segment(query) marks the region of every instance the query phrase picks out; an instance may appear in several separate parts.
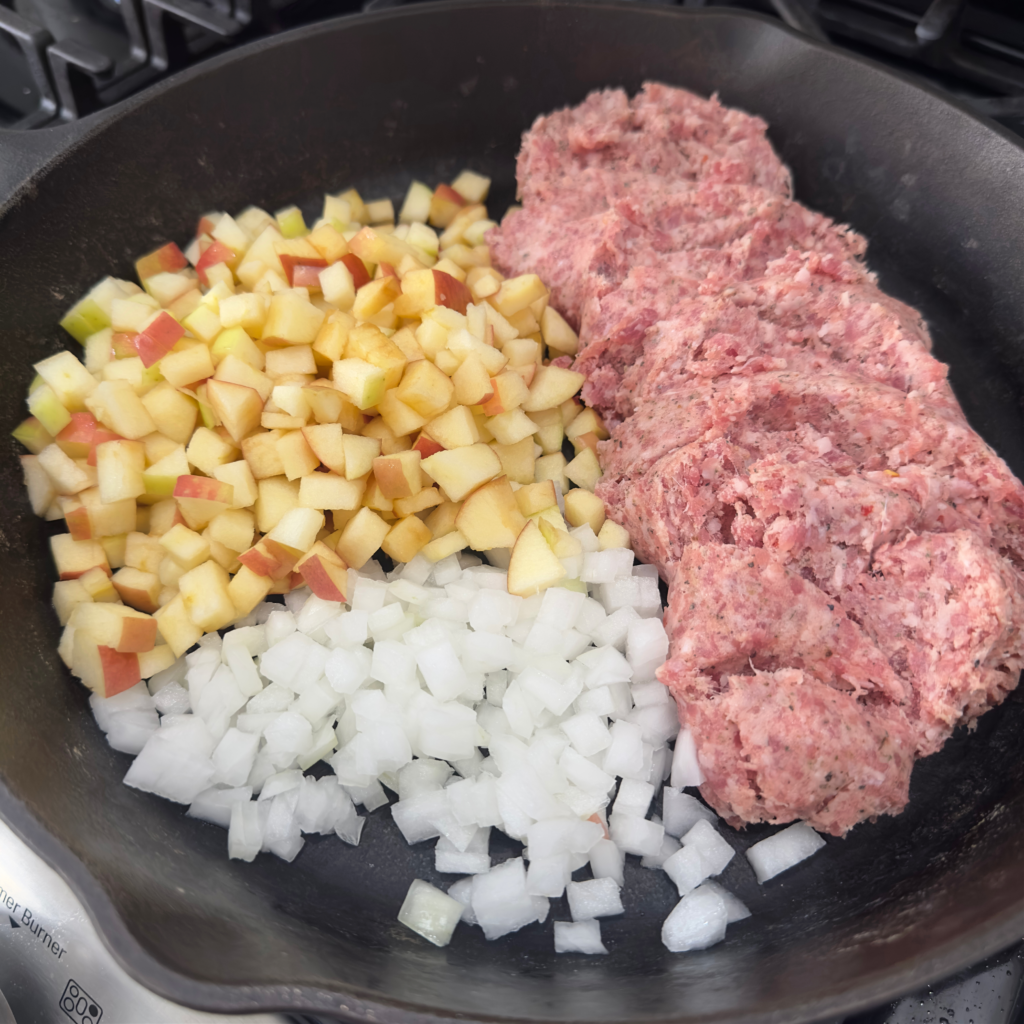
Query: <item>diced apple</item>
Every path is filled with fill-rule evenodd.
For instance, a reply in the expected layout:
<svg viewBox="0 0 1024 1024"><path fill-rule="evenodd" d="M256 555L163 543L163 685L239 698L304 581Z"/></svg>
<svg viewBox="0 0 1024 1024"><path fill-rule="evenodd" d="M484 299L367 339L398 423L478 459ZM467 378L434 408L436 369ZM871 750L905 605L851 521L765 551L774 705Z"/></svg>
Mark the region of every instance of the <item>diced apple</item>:
<svg viewBox="0 0 1024 1024"><path fill-rule="evenodd" d="M565 468L565 474L571 481L587 491L593 491L602 474L601 468L597 457L593 450L585 446Z"/></svg>
<svg viewBox="0 0 1024 1024"><path fill-rule="evenodd" d="M299 507L288 511L268 534L267 538L301 553L309 550L315 541L319 532L324 526L324 516L319 510Z"/></svg>
<svg viewBox="0 0 1024 1024"><path fill-rule="evenodd" d="M526 484L515 492L516 502L522 514L527 517L535 513L557 505L557 500L553 482L548 480L539 482Z"/></svg>
<svg viewBox="0 0 1024 1024"><path fill-rule="evenodd" d="M529 396L529 389L520 375L513 371L507 371L490 380L492 395L482 403L482 410L489 418L518 409Z"/></svg>
<svg viewBox="0 0 1024 1024"><path fill-rule="evenodd" d="M536 467L534 439L530 436L510 445L492 442L491 446L498 456L502 469L502 473L508 477L510 481L523 485L533 483L536 477Z"/></svg>
<svg viewBox="0 0 1024 1024"><path fill-rule="evenodd" d="M543 518L537 518L537 524L552 550L559 559L564 559L582 555L583 549L581 542L559 526ZM551 510L542 510L546 512Z"/></svg>
<svg viewBox="0 0 1024 1024"><path fill-rule="evenodd" d="M32 511L38 516L45 516L47 511L57 498L56 488L51 478L39 463L37 455L25 455L20 457L23 477Z"/></svg>
<svg viewBox="0 0 1024 1024"><path fill-rule="evenodd" d="M266 402L270 398L274 385L270 378L264 373L243 360L233 353L229 353L221 361L217 367L214 376L216 380L227 382L251 388L257 392L262 402Z"/></svg>
<svg viewBox="0 0 1024 1024"><path fill-rule="evenodd" d="M352 510L357 509L363 499L366 483L365 478L349 480L334 473L325 473L315 472L301 478L299 492L299 505L303 508Z"/></svg>
<svg viewBox="0 0 1024 1024"><path fill-rule="evenodd" d="M439 184L435 190L430 203L429 223L434 226L443 228L448 226L462 207L466 206L466 200L456 191L446 184Z"/></svg>
<svg viewBox="0 0 1024 1024"><path fill-rule="evenodd" d="M414 514L401 519L393 526L385 537L381 545L383 551L396 562L407 563L433 539L430 529Z"/></svg>
<svg viewBox="0 0 1024 1024"><path fill-rule="evenodd" d="M150 517L149 532L152 537L158 538L168 531L175 525L184 521L175 501L172 498L157 502L150 507Z"/></svg>
<svg viewBox="0 0 1024 1024"><path fill-rule="evenodd" d="M233 499L231 507L235 509L242 509L251 506L256 500L258 492L256 482L247 462L242 460L215 467L212 474L217 479L232 486L233 490Z"/></svg>
<svg viewBox="0 0 1024 1024"><path fill-rule="evenodd" d="M288 578L302 553L297 550L264 537L252 547L238 555L241 564L257 575L268 577L276 581Z"/></svg>
<svg viewBox="0 0 1024 1024"><path fill-rule="evenodd" d="M198 411L196 402L165 381L159 383L142 397L142 404L150 415L158 431L180 444L187 444L194 431Z"/></svg>
<svg viewBox="0 0 1024 1024"><path fill-rule="evenodd" d="M629 548L631 543L629 532L622 526L610 519L606 519L598 534L599 550L607 550L613 548Z"/></svg>
<svg viewBox="0 0 1024 1024"><path fill-rule="evenodd" d="M285 292L272 296L263 330L263 340L276 339L287 344L313 344L325 318L325 313L301 295L294 292Z"/></svg>
<svg viewBox="0 0 1024 1024"><path fill-rule="evenodd" d="M417 438L413 445L413 449L419 452L422 458L427 458L439 451L444 450L444 445L440 444L424 432L421 432Z"/></svg>
<svg viewBox="0 0 1024 1024"><path fill-rule="evenodd" d="M182 326L197 338L206 344L212 343L222 331L223 323L219 314L209 305L201 301L182 321Z"/></svg>
<svg viewBox="0 0 1024 1024"><path fill-rule="evenodd" d="M527 414L536 426L535 435L536 440L540 445L545 455L549 455L561 451L564 435L564 429L561 412L556 408L537 411Z"/></svg>
<svg viewBox="0 0 1024 1024"><path fill-rule="evenodd" d="M457 530L453 530L427 543L420 551L430 562L436 562L468 547L468 540Z"/></svg>
<svg viewBox="0 0 1024 1024"><path fill-rule="evenodd" d="M127 535L126 542L125 563L127 567L135 568L146 573L154 574L158 573L160 563L165 556L166 551L160 543L158 537L153 537L137 532L131 532Z"/></svg>
<svg viewBox="0 0 1024 1024"><path fill-rule="evenodd" d="M71 352L62 351L37 363L33 367L38 375L51 387L59 402L71 413L85 410L85 399L97 387L97 381L93 376Z"/></svg>
<svg viewBox="0 0 1024 1024"><path fill-rule="evenodd" d="M280 349L272 349L266 353L265 362L265 372L272 379L295 374L316 374L316 363L311 345L298 345Z"/></svg>
<svg viewBox="0 0 1024 1024"><path fill-rule="evenodd" d="M225 511L231 506L233 499L233 489L231 485L213 478L191 475L182 475L177 479L173 495L188 526L194 530L201 530L216 516Z"/></svg>
<svg viewBox="0 0 1024 1024"><path fill-rule="evenodd" d="M100 422L118 435L126 439L137 440L156 430L156 425L139 397L128 382L124 380L102 381L86 400L87 407Z"/></svg>
<svg viewBox="0 0 1024 1024"><path fill-rule="evenodd" d="M139 497L147 491L143 476L145 466L145 447L140 441L114 440L97 445L96 450L98 480L100 499L104 503Z"/></svg>
<svg viewBox="0 0 1024 1024"><path fill-rule="evenodd" d="M27 399L27 406L32 418L39 422L44 429L52 436L56 436L70 423L71 414L61 403L55 392L48 384L40 382L37 386L32 388Z"/></svg>
<svg viewBox="0 0 1024 1024"><path fill-rule="evenodd" d="M141 680L138 653L120 653L109 647L97 644L92 638L76 629L73 633L73 652L71 658L71 671L91 690L103 698L108 698L129 689Z"/></svg>
<svg viewBox="0 0 1024 1024"><path fill-rule="evenodd" d="M345 452L345 475L347 479L352 480L364 477L373 470L373 462L381 453L381 441L377 438L346 433L343 437L343 444Z"/></svg>
<svg viewBox="0 0 1024 1024"><path fill-rule="evenodd" d="M135 264L136 273L142 282L155 275L164 272L174 272L188 267L188 261L178 246L171 241L137 260Z"/></svg>
<svg viewBox="0 0 1024 1024"><path fill-rule="evenodd" d="M214 376L215 369L210 350L205 344L197 343L187 347L174 349L160 360L160 371L166 380L175 387L188 387Z"/></svg>
<svg viewBox="0 0 1024 1024"><path fill-rule="evenodd" d="M255 528L254 514L245 509L230 509L220 513L211 520L207 529L208 539L216 542L237 553L246 550L252 545Z"/></svg>
<svg viewBox="0 0 1024 1024"><path fill-rule="evenodd" d="M381 417L395 436L404 436L415 432L425 425L426 418L401 400L398 396L398 388L387 389L376 406Z"/></svg>
<svg viewBox="0 0 1024 1024"><path fill-rule="evenodd" d="M77 579L92 568L99 567L109 575L109 566L105 552L101 544L95 540L76 541L70 534L57 534L50 537L50 545L59 578L63 580Z"/></svg>
<svg viewBox="0 0 1024 1024"><path fill-rule="evenodd" d="M360 358L384 371L386 389L397 387L400 383L407 364L407 360L401 350L374 324L360 324L349 331L345 353L348 358Z"/></svg>
<svg viewBox="0 0 1024 1024"><path fill-rule="evenodd" d="M373 474L384 496L389 499L410 497L423 488L420 453L414 450L409 450L394 455L380 456L373 460Z"/></svg>
<svg viewBox="0 0 1024 1024"><path fill-rule="evenodd" d="M593 408L584 408L565 429L565 436L571 441L586 433L594 433L599 440L608 440L609 434L600 415Z"/></svg>
<svg viewBox="0 0 1024 1024"><path fill-rule="evenodd" d="M239 444L259 429L264 404L258 392L250 387L213 378L207 381L206 388L207 399L219 419L235 442Z"/></svg>
<svg viewBox="0 0 1024 1024"><path fill-rule="evenodd" d="M553 585L566 576L566 569L548 544L536 523L530 521L519 535L511 554L508 570L508 592L521 597L529 597Z"/></svg>
<svg viewBox="0 0 1024 1024"><path fill-rule="evenodd" d="M345 526L338 541L336 549L338 555L352 568L359 569L368 561L379 548L390 530L390 525L368 508L362 507Z"/></svg>
<svg viewBox="0 0 1024 1024"><path fill-rule="evenodd" d="M538 369L531 386L529 397L522 407L527 413L557 407L574 396L584 382L584 374L554 366L548 365Z"/></svg>
<svg viewBox="0 0 1024 1024"><path fill-rule="evenodd" d="M302 433L308 446L319 461L333 472L344 475L345 471L345 453L342 426L336 423L323 423L302 427Z"/></svg>
<svg viewBox="0 0 1024 1024"><path fill-rule="evenodd" d="M108 569L96 566L83 573L78 579L89 595L92 601L98 603L117 603L119 599L117 593L112 584Z"/></svg>
<svg viewBox="0 0 1024 1024"><path fill-rule="evenodd" d="M605 521L605 509L604 502L590 491L576 487L564 495L565 509L565 518L571 526L576 527L588 522L595 534L599 535Z"/></svg>
<svg viewBox="0 0 1024 1024"><path fill-rule="evenodd" d="M167 311L163 310L156 314L135 338L135 348L144 365L148 368L162 359L184 334L185 330Z"/></svg>
<svg viewBox="0 0 1024 1024"><path fill-rule="evenodd" d="M491 179L470 170L463 170L451 184L452 189L456 192L468 203L483 203L487 196L491 183Z"/></svg>
<svg viewBox="0 0 1024 1024"><path fill-rule="evenodd" d="M35 466L48 477L56 494L72 495L84 490L91 485L91 479L88 472L79 464L65 454L57 444L53 443L43 449L35 459Z"/></svg>
<svg viewBox="0 0 1024 1024"><path fill-rule="evenodd" d="M245 438L242 442L242 454L251 471L253 478L257 481L271 477L284 476L284 468L277 449L277 442L284 432L279 430L268 430Z"/></svg>
<svg viewBox="0 0 1024 1024"><path fill-rule="evenodd" d="M413 496L406 498L394 499L393 508L396 515L400 517L404 517L418 513L441 504L443 500L437 488L431 487L425 487Z"/></svg>
<svg viewBox="0 0 1024 1024"><path fill-rule="evenodd" d="M476 352L470 352L465 357L451 378L455 388L455 400L462 405L471 406L486 403L492 397L493 393L490 375Z"/></svg>
<svg viewBox="0 0 1024 1024"><path fill-rule="evenodd" d="M135 653L153 649L157 630L156 620L146 613L120 604L87 602L77 604L68 621L76 629L76 636L90 637L98 644L110 647L120 653Z"/></svg>
<svg viewBox="0 0 1024 1024"><path fill-rule="evenodd" d="M29 416L11 433L13 437L27 448L31 454L37 455L45 448L55 440L39 422L36 418ZM69 415L69 423L74 419Z"/></svg>
<svg viewBox="0 0 1024 1024"><path fill-rule="evenodd" d="M356 280L363 284L369 279L362 261L351 253L341 256L339 260L320 272L319 277L320 285L324 299L342 311L351 309L355 299L357 289ZM355 274L350 264L355 264L356 270Z"/></svg>
<svg viewBox="0 0 1024 1024"><path fill-rule="evenodd" d="M385 391L385 375L383 370L360 358L346 358L333 363L332 378L336 387L361 410L373 407L381 400Z"/></svg>
<svg viewBox="0 0 1024 1024"><path fill-rule="evenodd" d="M400 294L401 285L397 277L388 275L368 282L357 290L351 309L354 316L359 320L367 320L379 313L387 306L395 301Z"/></svg>
<svg viewBox="0 0 1024 1024"><path fill-rule="evenodd" d="M176 659L173 651L167 643L155 645L150 651L142 652L137 655L138 659L140 675L142 679L148 679L160 672L170 668Z"/></svg>
<svg viewBox="0 0 1024 1024"><path fill-rule="evenodd" d="M521 408L515 408L509 411L501 413L486 420L487 428L498 443L505 445L513 445L531 437L536 429L535 425Z"/></svg>
<svg viewBox="0 0 1024 1024"><path fill-rule="evenodd" d="M428 420L439 415L447 409L455 391L455 387L451 380L428 360L424 359L408 365L398 387L398 397Z"/></svg>
<svg viewBox="0 0 1024 1024"><path fill-rule="evenodd" d="M254 505L254 511L257 521L257 527L263 534L273 529L288 511L299 506L299 491L300 485L298 481L289 481L283 474L279 476L263 479L258 482L258 496Z"/></svg>
<svg viewBox="0 0 1024 1024"><path fill-rule="evenodd" d="M247 616L267 596L273 585L273 580L270 576L256 574L244 564L240 570L231 578L227 589L235 609L236 617L241 618Z"/></svg>
<svg viewBox="0 0 1024 1024"><path fill-rule="evenodd" d="M342 602L346 601L347 581L347 565L339 555L320 540L295 564L295 570L301 573L313 594L323 600Z"/></svg>
<svg viewBox="0 0 1024 1024"><path fill-rule="evenodd" d="M136 568L125 566L116 572L111 581L122 601L131 607L150 614L154 613L159 607L158 601L161 585L158 575L144 572Z"/></svg>
<svg viewBox="0 0 1024 1024"><path fill-rule="evenodd" d="M184 574L179 581L179 587L188 615L195 624L206 632L221 629L231 624L236 616L234 604L228 592L229 575L225 569L215 561L209 560Z"/></svg>
<svg viewBox="0 0 1024 1024"><path fill-rule="evenodd" d="M258 371L263 371L266 363L266 358L262 349L255 343L242 326L233 326L218 332L210 347L210 354L215 367L219 367L220 363L228 356L232 356Z"/></svg>
<svg viewBox="0 0 1024 1024"><path fill-rule="evenodd" d="M194 623L188 614L183 597L180 593L155 613L160 635L171 648L176 658L180 657L190 649L202 636L203 630Z"/></svg>
<svg viewBox="0 0 1024 1024"><path fill-rule="evenodd" d="M179 523L174 526L160 537L159 542L166 552L186 571L194 568L209 557L209 546L206 540L198 533Z"/></svg>
<svg viewBox="0 0 1024 1024"><path fill-rule="evenodd" d="M569 490L569 482L565 472L567 463L563 452L559 451L549 455L545 455L537 459L535 463L535 481L552 480L560 487L563 494Z"/></svg>
<svg viewBox="0 0 1024 1024"><path fill-rule="evenodd" d="M489 376L498 375L508 362L507 357L497 349L473 336L466 329L456 329L449 332L447 336L447 349L460 360L464 360L470 353L476 353ZM490 389L488 380L488 394Z"/></svg>
<svg viewBox="0 0 1024 1024"><path fill-rule="evenodd" d="M489 445L478 443L473 445L440 452L423 461L422 468L440 486L450 499L457 501L463 498L478 486L492 479L500 473L500 461Z"/></svg>
<svg viewBox="0 0 1024 1024"><path fill-rule="evenodd" d="M520 511L514 494L506 477L500 477L480 487L466 498L455 522L456 529L460 531L474 550L482 551L502 547L511 547L527 522Z"/></svg>
<svg viewBox="0 0 1024 1024"><path fill-rule="evenodd" d="M387 497L382 491L378 482L372 474L367 480L361 503L362 505L375 511L384 513L390 518L393 514L393 500Z"/></svg>

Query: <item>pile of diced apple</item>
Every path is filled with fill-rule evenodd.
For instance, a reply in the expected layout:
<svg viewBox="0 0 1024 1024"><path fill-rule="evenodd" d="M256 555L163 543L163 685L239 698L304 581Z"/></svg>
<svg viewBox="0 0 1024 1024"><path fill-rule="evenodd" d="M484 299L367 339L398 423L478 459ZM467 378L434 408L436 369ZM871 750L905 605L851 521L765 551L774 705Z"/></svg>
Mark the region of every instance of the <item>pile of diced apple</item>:
<svg viewBox="0 0 1024 1024"><path fill-rule="evenodd" d="M97 693L110 697L171 664L206 633L232 625L268 596L306 585L321 599L344 601L348 567L359 568L379 550L401 563L421 553L433 561L470 547L508 569L508 590L525 597L566 578L565 561L581 554L567 528L589 523L607 547L628 545L626 532L609 521L593 488L600 475L596 442L608 436L599 417L576 399L583 376L549 361L576 353L577 335L548 303L548 290L535 274L506 279L492 267L486 242L488 179L468 171L434 190L414 181L396 220L391 200L364 203L355 190L325 197L323 217L308 229L298 208L205 214L185 251L170 242L136 262L140 285L108 276L71 309L60 323L83 347L82 359L65 350L39 362L27 399L30 416L13 433L32 454L21 457L32 509L50 521L63 518L69 531L51 538L58 577L53 602L65 630L59 652L72 671ZM577 453L567 462L562 450L567 437Z"/></svg>

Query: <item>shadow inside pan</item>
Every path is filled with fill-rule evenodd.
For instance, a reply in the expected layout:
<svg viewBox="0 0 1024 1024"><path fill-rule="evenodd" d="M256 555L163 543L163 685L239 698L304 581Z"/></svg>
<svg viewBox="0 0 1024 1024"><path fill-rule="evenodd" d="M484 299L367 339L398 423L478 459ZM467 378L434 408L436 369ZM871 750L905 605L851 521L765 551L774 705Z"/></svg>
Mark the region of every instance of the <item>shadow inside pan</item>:
<svg viewBox="0 0 1024 1024"><path fill-rule="evenodd" d="M66 343L55 321L84 289L107 272L129 277L134 257L169 239L186 240L202 210L258 204L270 210L355 184L367 195L401 197L412 176L434 184L468 165L495 178L494 214L512 199L518 137L536 115L610 84L634 90L648 77L688 87L765 116L776 146L795 171L798 198L867 233L884 288L924 310L969 418L1019 474L1024 469L1022 227L1024 164L1018 147L940 100L854 59L818 48L754 17L600 5L512 2L428 7L314 27L215 61L131 105L40 178L36 192L0 222L0 320L8 368L0 385L7 431L20 420L31 364ZM902 817L863 825L790 873L760 888L740 855L722 877L755 913L712 950L683 956L666 953L657 936L674 894L664 873L627 866L626 914L602 925L611 957L595 959L553 955L550 922L486 944L475 929L459 928L450 947L436 950L396 923L396 913L412 876L439 882L429 844L408 848L382 808L370 816L359 849L314 836L292 866L266 855L250 865L227 861L225 832L184 817L181 808L120 785L130 759L109 749L55 652L59 629L48 604L52 580L43 525L30 514L22 489L13 440L0 465L4 512L0 540L6 582L0 599L0 778L9 792L2 804L86 897L101 930L132 974L176 1000L213 1009L291 1007L364 1013L360 1000L389 1004L388 1019L414 1019L416 1014L553 1021L802 1021L874 1001L975 960L1019 935L1024 916L1019 870L1024 844L1024 705L1016 695L915 770L910 807ZM741 850L770 831L753 828L731 837ZM52 846L18 811L18 801L61 846ZM495 860L518 846L496 836ZM567 920L566 906L554 900L551 918Z"/></svg>

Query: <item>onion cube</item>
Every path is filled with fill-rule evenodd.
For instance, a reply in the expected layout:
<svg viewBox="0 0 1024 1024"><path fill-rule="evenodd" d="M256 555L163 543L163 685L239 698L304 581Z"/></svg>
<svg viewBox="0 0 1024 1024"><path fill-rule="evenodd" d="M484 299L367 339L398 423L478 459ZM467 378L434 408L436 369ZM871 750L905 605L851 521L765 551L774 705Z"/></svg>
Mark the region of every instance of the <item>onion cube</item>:
<svg viewBox="0 0 1024 1024"><path fill-rule="evenodd" d="M592 584L612 584L618 577L631 578L634 556L632 550L625 548L611 548L603 551L585 552L583 558L583 565L580 577L581 581Z"/></svg>
<svg viewBox="0 0 1024 1024"><path fill-rule="evenodd" d="M130 710L117 711L110 715L106 736L108 744L115 750L135 755L140 753L150 738L160 727L159 717L155 709L151 707Z"/></svg>
<svg viewBox="0 0 1024 1024"><path fill-rule="evenodd" d="M188 713L191 706L188 691L175 680L158 690L153 698L153 706L162 715L182 715Z"/></svg>
<svg viewBox="0 0 1024 1024"><path fill-rule="evenodd" d="M398 792L400 800L407 800L418 794L441 789L452 773L452 767L445 762L429 758L417 758L400 769L398 773Z"/></svg>
<svg viewBox="0 0 1024 1024"><path fill-rule="evenodd" d="M555 953L607 954L609 950L602 944L599 921L595 919L575 922L565 922L555 921L554 926Z"/></svg>
<svg viewBox="0 0 1024 1024"><path fill-rule="evenodd" d="M277 716L276 720L265 728L264 737L268 751L272 754L291 754L298 757L310 747L312 740L312 726L305 717L295 712L284 712Z"/></svg>
<svg viewBox="0 0 1024 1024"><path fill-rule="evenodd" d="M294 632L296 628L293 614L289 611L282 609L276 604L273 610L268 616L265 623L265 637L268 648L275 645Z"/></svg>
<svg viewBox="0 0 1024 1024"><path fill-rule="evenodd" d="M597 552L599 549L599 542L597 537L589 523L585 523L579 527L574 528L569 531L570 535L578 540L582 545L584 552Z"/></svg>
<svg viewBox="0 0 1024 1024"><path fill-rule="evenodd" d="M554 898L560 897L571 880L572 868L569 853L562 853L553 855L531 858L526 879L527 892L532 896L540 896Z"/></svg>
<svg viewBox="0 0 1024 1024"><path fill-rule="evenodd" d="M473 709L455 701L441 703L422 694L426 699L417 708L415 714L417 722L419 750L423 755L451 761L457 761L472 756L481 735Z"/></svg>
<svg viewBox="0 0 1024 1024"><path fill-rule="evenodd" d="M681 848L666 858L662 865L665 872L676 885L680 896L684 896L698 887L708 876L708 871L699 850L694 846Z"/></svg>
<svg viewBox="0 0 1024 1024"><path fill-rule="evenodd" d="M673 757L671 779L672 787L678 789L689 787L699 786L705 781L705 777L699 765L693 736L689 728L683 726L677 737Z"/></svg>
<svg viewBox="0 0 1024 1024"><path fill-rule="evenodd" d="M629 815L613 814L609 820L609 830L611 839L625 852L641 856L652 856L659 853L664 835L664 825L640 817Z"/></svg>
<svg viewBox="0 0 1024 1024"><path fill-rule="evenodd" d="M560 727L576 750L587 758L607 748L611 743L611 735L603 718L593 713L580 713L560 723Z"/></svg>
<svg viewBox="0 0 1024 1024"><path fill-rule="evenodd" d="M585 792L606 796L614 783L614 776L606 772L572 748L567 748L560 757L558 764L570 782Z"/></svg>
<svg viewBox="0 0 1024 1024"><path fill-rule="evenodd" d="M610 646L624 652L627 637L629 624L642 618L633 607L623 607L609 614L590 634L597 646Z"/></svg>
<svg viewBox="0 0 1024 1024"><path fill-rule="evenodd" d="M236 787L244 785L252 768L260 742L259 735L245 733L235 728L229 728L213 752L212 759L215 769L214 782L228 786Z"/></svg>
<svg viewBox="0 0 1024 1024"><path fill-rule="evenodd" d="M435 870L440 873L473 874L486 873L491 867L489 848L490 828L479 828L475 833L464 850L459 850L457 846L444 836L439 838L435 847Z"/></svg>
<svg viewBox="0 0 1024 1024"><path fill-rule="evenodd" d="M349 604L353 611L375 612L382 608L387 595L387 584L383 581L373 579L360 573L351 589Z"/></svg>
<svg viewBox="0 0 1024 1024"><path fill-rule="evenodd" d="M425 881L415 878L409 889L398 915L398 921L437 946L442 947L449 943L454 930L462 915L463 907L457 900Z"/></svg>
<svg viewBox="0 0 1024 1024"><path fill-rule="evenodd" d="M708 821L700 820L681 839L684 848L693 848L697 849L707 870L707 875L712 876L720 874L732 859L735 852L729 843L720 835Z"/></svg>
<svg viewBox="0 0 1024 1024"><path fill-rule="evenodd" d="M652 681L655 677L655 669L663 664L668 655L669 643L667 634L660 619L654 618L643 618L629 624L627 631L626 648L626 657L634 672L634 681L640 683Z"/></svg>
<svg viewBox="0 0 1024 1024"><path fill-rule="evenodd" d="M257 804L253 802L239 802L232 805L228 836L228 852L229 858L251 862L263 847L263 837L259 819L259 812Z"/></svg>
<svg viewBox="0 0 1024 1024"><path fill-rule="evenodd" d="M600 602L588 596L582 604L575 626L580 633L591 636L596 628L607 618L607 614Z"/></svg>
<svg viewBox="0 0 1024 1024"><path fill-rule="evenodd" d="M725 904L727 913L727 923L731 924L751 916L751 912L741 900L716 882L709 879L703 882L700 888L715 892L720 895Z"/></svg>
<svg viewBox="0 0 1024 1024"><path fill-rule="evenodd" d="M576 660L586 667L585 686L590 689L621 682L628 683L632 678L632 669L626 658L612 646L604 646L583 652Z"/></svg>
<svg viewBox="0 0 1024 1024"><path fill-rule="evenodd" d="M187 815L218 825L226 829L230 827L231 813L235 804L249 802L253 793L249 786L229 789L213 788L200 793L188 808Z"/></svg>
<svg viewBox="0 0 1024 1024"><path fill-rule="evenodd" d="M451 555L439 560L434 564L432 576L435 584L442 587L460 578L463 570L456 555Z"/></svg>
<svg viewBox="0 0 1024 1024"><path fill-rule="evenodd" d="M591 849L589 853L589 862L594 878L611 878L621 887L624 883L624 872L625 854L616 844L609 839L600 839Z"/></svg>
<svg viewBox="0 0 1024 1024"><path fill-rule="evenodd" d="M661 848L657 854L645 856L641 859L641 866L648 869L663 869L664 864L667 859L680 849L680 844L678 840L666 833L663 838Z"/></svg>
<svg viewBox="0 0 1024 1024"><path fill-rule="evenodd" d="M415 654L415 660L431 693L440 701L454 700L468 688L469 680L451 643L448 640Z"/></svg>
<svg viewBox="0 0 1024 1024"><path fill-rule="evenodd" d="M336 647L354 648L362 646L368 638L368 612L364 610L355 610L344 612L327 622L324 626L324 631L331 643Z"/></svg>
<svg viewBox="0 0 1024 1024"><path fill-rule="evenodd" d="M606 877L579 882L570 882L566 888L570 911L575 922L602 917L614 916L625 912L620 897L620 886L611 878Z"/></svg>
<svg viewBox="0 0 1024 1024"><path fill-rule="evenodd" d="M516 622L522 598L498 590L484 589L475 596L469 610L469 623L475 631L498 633Z"/></svg>
<svg viewBox="0 0 1024 1024"><path fill-rule="evenodd" d="M329 683L334 690L345 695L352 695L369 679L372 665L372 652L362 646L352 649L335 649L325 658L324 671Z"/></svg>
<svg viewBox="0 0 1024 1024"><path fill-rule="evenodd" d="M771 836L753 845L745 853L753 868L759 882L763 883L812 855L825 844L824 839L810 827L802 823L796 823Z"/></svg>
<svg viewBox="0 0 1024 1024"><path fill-rule="evenodd" d="M666 833L677 838L687 833L700 819L714 822L718 816L695 797L670 786L664 786L662 793L662 815Z"/></svg>
<svg viewBox="0 0 1024 1024"><path fill-rule="evenodd" d="M604 835L603 827L596 822L565 817L540 820L530 826L527 832L527 855L531 861L541 858L573 853L578 854L586 854Z"/></svg>
<svg viewBox="0 0 1024 1024"><path fill-rule="evenodd" d="M661 936L663 944L672 952L682 952L707 948L724 939L728 916L723 898L713 890L702 888L685 895L668 916L663 924Z"/></svg>
<svg viewBox="0 0 1024 1024"><path fill-rule="evenodd" d="M416 683L416 652L402 643L392 640L383 640L376 643L373 648L370 672L371 678L386 684ZM341 652L332 652L331 659L336 654Z"/></svg>
<svg viewBox="0 0 1024 1024"><path fill-rule="evenodd" d="M552 587L542 592L542 599L538 619L556 624L560 630L569 630L575 627L580 613L587 598L586 594L581 592L568 590L563 587Z"/></svg>
<svg viewBox="0 0 1024 1024"><path fill-rule="evenodd" d="M448 895L457 900L463 906L461 920L470 925L477 925L478 923L473 912L471 902L473 878L468 877L459 880L451 885L448 890Z"/></svg>
<svg viewBox="0 0 1024 1024"><path fill-rule="evenodd" d="M547 900L542 897L531 897L526 888L526 873L522 857L517 857L491 868L490 872L473 876L471 904L473 911L487 939L491 940L519 929L546 916ZM542 906L534 900L543 900Z"/></svg>
<svg viewBox="0 0 1024 1024"><path fill-rule="evenodd" d="M677 707L674 703L668 704L657 704L634 708L626 717L628 721L638 725L641 729L644 740L656 748L661 748L678 733L679 719Z"/></svg>
<svg viewBox="0 0 1024 1024"><path fill-rule="evenodd" d="M125 784L179 803L189 804L211 784L215 769L210 757L214 749L215 741L203 720L195 715L185 715L173 724L165 724L150 736L142 750L132 763L124 779Z"/></svg>
<svg viewBox="0 0 1024 1024"><path fill-rule="evenodd" d="M631 779L622 779L613 807L613 813L618 814L634 815L642 818L646 817L648 811L655 792L655 787L649 783Z"/></svg>
<svg viewBox="0 0 1024 1024"><path fill-rule="evenodd" d="M605 753L602 766L608 774L620 776L633 775L642 769L644 763L643 734L639 726L620 719L611 726L612 741Z"/></svg>
<svg viewBox="0 0 1024 1024"><path fill-rule="evenodd" d="M295 613L296 627L298 631L308 635L313 634L341 612L343 606L339 603L323 599L311 594L307 598L300 611Z"/></svg>

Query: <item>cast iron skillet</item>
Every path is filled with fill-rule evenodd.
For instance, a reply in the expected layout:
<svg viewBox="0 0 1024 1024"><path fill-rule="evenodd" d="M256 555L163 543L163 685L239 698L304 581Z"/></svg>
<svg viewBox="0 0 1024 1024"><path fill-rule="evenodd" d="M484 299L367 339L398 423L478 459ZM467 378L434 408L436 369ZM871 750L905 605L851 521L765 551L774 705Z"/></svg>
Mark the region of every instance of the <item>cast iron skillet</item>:
<svg viewBox="0 0 1024 1024"><path fill-rule="evenodd" d="M537 115L611 83L635 90L648 77L685 86L765 116L803 202L853 224L871 240L870 260L889 290L924 310L969 418L1019 474L1024 468L1021 400L1024 395L1024 152L1000 130L891 73L746 14L518 0L506 3L445 3L323 24L247 47L171 80L104 116L73 127L0 138L0 165L11 200L0 212L0 321L7 364L1 383L4 437L22 416L31 363L68 344L55 322L71 301L105 272L129 277L134 257L168 239L187 240L201 211L257 203L269 209L351 185L399 198L412 175L434 183L469 165L495 177L495 211L513 196L513 162L521 133ZM395 915L411 876L433 879L431 844L406 848L382 810L371 816L358 851L332 838L310 841L293 866L264 855L250 866L226 860L224 831L183 817L181 808L119 784L130 759L109 749L88 713L85 694L59 664L44 527L31 515L22 491L13 441L0 461L5 509L0 534L5 583L0 596L0 813L71 882L121 964L139 980L176 1001L212 1010L303 1009L358 1019L648 1022L807 1021L876 1003L967 965L1024 933L1024 704L1016 696L915 770L910 807L902 817L861 826L791 873L759 888L741 855L723 876L755 912L709 952L671 956L658 942L659 925L673 899L665 876L630 865L626 916L606 921L607 959L553 955L550 922L488 944L466 927L441 951L396 924ZM741 848L771 831L754 827L735 839Z"/></svg>

